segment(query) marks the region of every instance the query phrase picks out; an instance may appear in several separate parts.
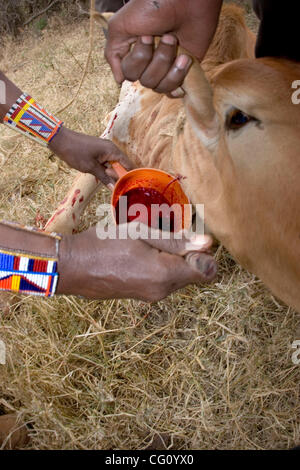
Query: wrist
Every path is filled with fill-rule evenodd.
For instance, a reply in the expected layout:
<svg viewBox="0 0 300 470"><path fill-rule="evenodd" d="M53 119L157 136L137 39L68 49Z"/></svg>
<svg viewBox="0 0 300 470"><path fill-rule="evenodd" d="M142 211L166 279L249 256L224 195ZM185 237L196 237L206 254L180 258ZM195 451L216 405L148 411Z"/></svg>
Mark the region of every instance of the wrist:
<svg viewBox="0 0 300 470"><path fill-rule="evenodd" d="M56 291L58 276L57 268L58 254L58 249L61 237L54 233L40 232L31 227L28 227L13 223L2 221L0 225L0 291L11 291L29 295L35 295L47 297L52 297Z"/></svg>

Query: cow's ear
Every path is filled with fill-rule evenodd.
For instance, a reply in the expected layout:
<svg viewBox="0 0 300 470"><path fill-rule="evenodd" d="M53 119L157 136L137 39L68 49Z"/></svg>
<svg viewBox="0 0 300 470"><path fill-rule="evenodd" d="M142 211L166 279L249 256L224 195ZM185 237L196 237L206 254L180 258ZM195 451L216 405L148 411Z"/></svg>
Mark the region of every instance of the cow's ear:
<svg viewBox="0 0 300 470"><path fill-rule="evenodd" d="M257 121L254 117L248 114L237 108L232 108L227 112L225 125L227 130L235 131L240 129L246 126L249 122L253 121Z"/></svg>
<svg viewBox="0 0 300 470"><path fill-rule="evenodd" d="M202 68L195 60L186 78L183 86L185 93L184 101L187 117L195 132L198 137L205 146L209 147L215 143L218 140L220 128L220 123L213 102L213 91L208 81Z"/></svg>
<svg viewBox="0 0 300 470"><path fill-rule="evenodd" d="M108 28L108 20L115 14L113 13L102 13L96 12L95 11L94 16L95 21L101 25L103 29L105 36L106 36Z"/></svg>

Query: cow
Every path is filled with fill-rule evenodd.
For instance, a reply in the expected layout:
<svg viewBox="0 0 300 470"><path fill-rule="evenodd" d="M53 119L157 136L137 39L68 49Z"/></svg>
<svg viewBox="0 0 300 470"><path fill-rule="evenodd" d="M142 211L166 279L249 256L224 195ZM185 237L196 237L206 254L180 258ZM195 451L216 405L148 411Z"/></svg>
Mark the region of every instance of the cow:
<svg viewBox="0 0 300 470"><path fill-rule="evenodd" d="M246 26L242 11L234 5L227 5L223 8L218 29L211 47L201 65L195 60L183 85L185 95L183 99L173 100L142 87L139 83L124 83L117 108L111 113L103 137L110 139L126 153L136 167L153 167L183 176L182 185L192 203L205 205L205 223L209 230L228 250L242 266L259 277L274 294L288 305L300 311L300 151L300 107L292 103L292 83L300 77L300 64L284 59L266 58L254 59L255 36ZM69 233L76 230L80 216L99 185L94 176L84 174L77 178L68 194L48 222L46 229Z"/></svg>

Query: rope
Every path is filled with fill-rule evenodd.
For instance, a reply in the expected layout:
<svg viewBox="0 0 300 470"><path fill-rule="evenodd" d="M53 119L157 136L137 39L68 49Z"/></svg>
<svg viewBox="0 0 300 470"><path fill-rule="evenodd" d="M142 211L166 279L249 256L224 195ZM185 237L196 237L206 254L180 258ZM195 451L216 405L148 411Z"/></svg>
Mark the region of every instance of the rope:
<svg viewBox="0 0 300 470"><path fill-rule="evenodd" d="M72 105L78 96L79 93L81 89L85 78L87 74L88 68L92 54L93 50L94 41L95 21L96 13L97 13L95 9L95 0L91 0L90 9L90 24L89 45L89 49L87 58L82 76L79 85L75 94L68 104L67 104L62 108L55 112L58 114L64 112L68 107Z"/></svg>

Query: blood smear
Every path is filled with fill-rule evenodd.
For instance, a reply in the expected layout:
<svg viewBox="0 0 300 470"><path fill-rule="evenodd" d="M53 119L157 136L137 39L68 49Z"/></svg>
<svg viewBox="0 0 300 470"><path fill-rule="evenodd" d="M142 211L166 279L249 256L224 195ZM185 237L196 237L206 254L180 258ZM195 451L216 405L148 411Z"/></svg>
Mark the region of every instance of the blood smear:
<svg viewBox="0 0 300 470"><path fill-rule="evenodd" d="M174 232L174 213L163 208L159 211L157 207L151 211L152 205L158 205L160 206L164 204L168 207L170 207L168 200L159 192L152 188L139 187L130 190L122 196L127 196L127 222L135 221L139 221L153 228L160 228L158 229ZM147 214L146 211L137 212L135 216L130 216L128 213L131 206L136 204L143 204L147 209ZM118 225L119 223L119 201L115 207L116 213L116 219Z"/></svg>

